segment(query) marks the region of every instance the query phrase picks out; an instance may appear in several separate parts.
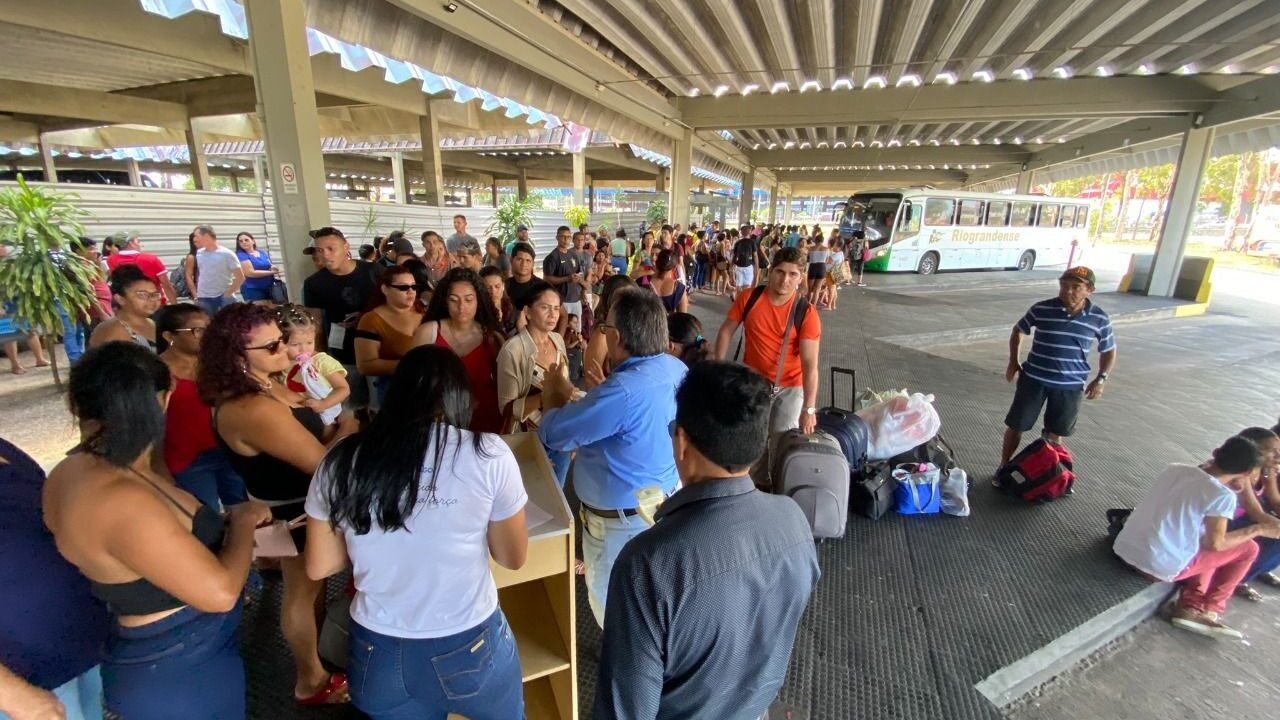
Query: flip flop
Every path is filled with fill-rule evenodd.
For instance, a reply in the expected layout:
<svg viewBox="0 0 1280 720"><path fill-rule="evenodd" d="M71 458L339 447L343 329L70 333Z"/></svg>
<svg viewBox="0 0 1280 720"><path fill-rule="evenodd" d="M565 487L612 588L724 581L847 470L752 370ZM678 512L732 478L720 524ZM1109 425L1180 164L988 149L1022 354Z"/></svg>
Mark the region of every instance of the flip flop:
<svg viewBox="0 0 1280 720"><path fill-rule="evenodd" d="M345 673L336 672L331 674L326 684L316 693L306 698L300 698L295 695L295 702L300 705L307 706L342 704L350 702L347 677Z"/></svg>
<svg viewBox="0 0 1280 720"><path fill-rule="evenodd" d="M1264 583L1273 587L1280 587L1280 577L1278 577L1273 573L1263 573L1258 576L1258 579Z"/></svg>
<svg viewBox="0 0 1280 720"><path fill-rule="evenodd" d="M1236 596L1254 602L1263 602L1264 596L1246 583L1242 583L1236 587L1234 594Z"/></svg>

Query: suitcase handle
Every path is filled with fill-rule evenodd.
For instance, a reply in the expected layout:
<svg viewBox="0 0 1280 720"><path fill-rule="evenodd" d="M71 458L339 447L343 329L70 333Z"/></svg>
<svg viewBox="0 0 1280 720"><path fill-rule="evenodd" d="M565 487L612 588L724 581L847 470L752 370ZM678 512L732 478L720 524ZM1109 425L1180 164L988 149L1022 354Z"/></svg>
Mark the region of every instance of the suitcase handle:
<svg viewBox="0 0 1280 720"><path fill-rule="evenodd" d="M849 411L855 411L856 389L856 374L854 369L845 367L832 366L830 369L830 394L832 407L838 407L835 401L835 378L837 374L847 374L851 379L850 401L847 407Z"/></svg>

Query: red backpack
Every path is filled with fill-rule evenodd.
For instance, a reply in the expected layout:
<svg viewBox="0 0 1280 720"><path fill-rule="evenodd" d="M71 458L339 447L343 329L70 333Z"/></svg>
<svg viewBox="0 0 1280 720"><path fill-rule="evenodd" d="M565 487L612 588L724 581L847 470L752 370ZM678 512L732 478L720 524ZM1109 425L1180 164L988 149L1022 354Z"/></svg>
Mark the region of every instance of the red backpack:
<svg viewBox="0 0 1280 720"><path fill-rule="evenodd" d="M1064 445L1041 438L1033 442L1012 458L1010 462L998 470L997 479L1001 487L1010 494L1030 502L1039 501L1048 502L1070 492L1075 480L1072 454Z"/></svg>

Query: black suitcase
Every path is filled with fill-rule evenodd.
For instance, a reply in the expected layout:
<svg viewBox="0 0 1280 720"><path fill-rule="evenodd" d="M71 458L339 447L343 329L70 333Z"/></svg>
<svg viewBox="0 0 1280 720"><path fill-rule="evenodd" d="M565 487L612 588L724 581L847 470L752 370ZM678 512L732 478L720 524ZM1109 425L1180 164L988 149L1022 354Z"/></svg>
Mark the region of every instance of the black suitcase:
<svg viewBox="0 0 1280 720"><path fill-rule="evenodd" d="M856 374L852 368L832 367L830 373L831 405L818 410L816 416L817 429L829 434L838 441L852 472L855 476L866 460L869 438L869 428L863 419L854 413L853 403L856 392ZM850 401L848 409L839 408L835 400L835 378L837 373L846 374L851 377Z"/></svg>
<svg viewBox="0 0 1280 720"><path fill-rule="evenodd" d="M894 506L894 498L897 482L892 476L893 465L888 463L869 463L862 466L861 472L854 472L850 490L849 505L850 509L867 518L877 520L892 510Z"/></svg>

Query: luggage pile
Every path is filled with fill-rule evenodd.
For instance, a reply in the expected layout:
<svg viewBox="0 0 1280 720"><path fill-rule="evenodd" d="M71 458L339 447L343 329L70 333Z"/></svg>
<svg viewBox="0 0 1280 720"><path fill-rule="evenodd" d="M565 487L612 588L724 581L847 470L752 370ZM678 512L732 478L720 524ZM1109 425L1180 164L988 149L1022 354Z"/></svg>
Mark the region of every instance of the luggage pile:
<svg viewBox="0 0 1280 720"><path fill-rule="evenodd" d="M832 404L817 411L815 432L807 436L798 430L789 431L778 442L771 471L773 493L792 497L802 507L816 540L843 536L850 509L869 519L878 519L893 510L903 514L929 514L943 512L963 517L969 514L967 475L957 466L952 449L939 433L941 422L932 404L933 396L894 391L878 395L867 391L857 399L855 373L851 368L831 368ZM847 409L836 406L834 384L838 373L850 376L850 403Z"/></svg>

